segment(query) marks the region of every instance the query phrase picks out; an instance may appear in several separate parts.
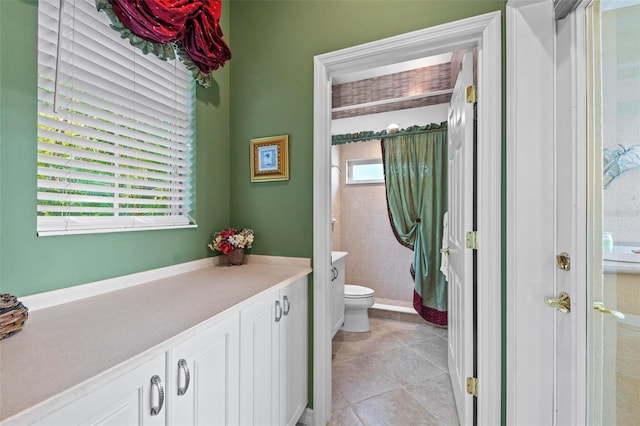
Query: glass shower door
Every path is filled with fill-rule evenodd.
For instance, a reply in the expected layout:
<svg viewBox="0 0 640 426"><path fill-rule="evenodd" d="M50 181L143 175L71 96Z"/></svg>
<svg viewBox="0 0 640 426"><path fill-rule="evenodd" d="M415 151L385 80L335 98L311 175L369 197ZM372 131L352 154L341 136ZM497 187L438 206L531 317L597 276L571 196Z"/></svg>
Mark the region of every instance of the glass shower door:
<svg viewBox="0 0 640 426"><path fill-rule="evenodd" d="M588 314L588 423L595 425L636 425L640 416L640 41L640 0L595 1L587 9L588 49L588 83L589 157L588 170L589 218L587 257L588 261L588 298L595 308Z"/></svg>

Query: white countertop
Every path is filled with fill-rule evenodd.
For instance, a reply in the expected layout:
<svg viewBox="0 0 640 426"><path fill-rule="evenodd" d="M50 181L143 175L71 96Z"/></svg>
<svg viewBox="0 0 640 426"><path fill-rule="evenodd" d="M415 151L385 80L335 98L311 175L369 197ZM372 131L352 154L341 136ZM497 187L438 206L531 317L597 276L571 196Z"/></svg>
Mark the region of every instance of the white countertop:
<svg viewBox="0 0 640 426"><path fill-rule="evenodd" d="M636 244L620 244L614 246L612 251L605 251L602 253L603 259L603 271L606 273L631 274L640 274L640 253L638 252L640 249Z"/></svg>
<svg viewBox="0 0 640 426"><path fill-rule="evenodd" d="M640 262L631 262L617 261L603 260L603 272L611 274L635 274L640 275ZM640 284L640 277L639 282Z"/></svg>
<svg viewBox="0 0 640 426"><path fill-rule="evenodd" d="M250 261L244 265L231 267L213 265L190 272L165 278L128 288L32 312L21 331L0 342L0 422L22 412L47 409L64 404L75 394L85 392L109 381L118 370L117 366L134 360L143 362L167 350L170 344L175 344L186 331L202 323L225 318L225 311L234 312L240 306L248 303L261 293L274 287L286 285L310 273L311 268L296 261L290 265L261 263ZM16 416L8 422L18 423Z"/></svg>
<svg viewBox="0 0 640 426"><path fill-rule="evenodd" d="M348 252L334 251L332 251L331 254L331 259L332 263L333 263L339 260L348 255Z"/></svg>

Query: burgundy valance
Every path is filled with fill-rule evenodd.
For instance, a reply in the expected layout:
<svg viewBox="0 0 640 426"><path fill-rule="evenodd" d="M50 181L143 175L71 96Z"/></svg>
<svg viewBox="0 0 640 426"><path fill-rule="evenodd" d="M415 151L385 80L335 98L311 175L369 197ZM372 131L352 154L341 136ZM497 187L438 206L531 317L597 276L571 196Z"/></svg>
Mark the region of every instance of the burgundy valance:
<svg viewBox="0 0 640 426"><path fill-rule="evenodd" d="M96 0L97 9L107 14L112 22L111 27L120 32L122 37L130 40L131 44L141 49L146 53L150 52L165 60L175 58L176 53L192 72L196 80L205 87L209 85L211 72L224 65L227 60L231 59L231 52L223 38L223 34L219 24L222 4L222 0Z"/></svg>

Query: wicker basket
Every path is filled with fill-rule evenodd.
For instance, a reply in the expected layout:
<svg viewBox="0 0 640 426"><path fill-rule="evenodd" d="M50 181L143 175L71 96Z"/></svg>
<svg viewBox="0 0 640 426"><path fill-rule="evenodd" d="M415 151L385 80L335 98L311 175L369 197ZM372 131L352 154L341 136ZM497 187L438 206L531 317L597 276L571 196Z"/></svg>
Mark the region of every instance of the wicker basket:
<svg viewBox="0 0 640 426"><path fill-rule="evenodd" d="M21 330L28 317L28 308L23 305L16 297L8 294L0 294L0 340L4 339L12 335Z"/></svg>

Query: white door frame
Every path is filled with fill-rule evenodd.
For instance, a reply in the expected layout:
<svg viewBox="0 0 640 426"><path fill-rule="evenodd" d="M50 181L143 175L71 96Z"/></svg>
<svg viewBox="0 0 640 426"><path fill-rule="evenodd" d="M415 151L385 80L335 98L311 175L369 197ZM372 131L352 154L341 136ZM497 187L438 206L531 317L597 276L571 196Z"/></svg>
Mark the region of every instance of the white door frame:
<svg viewBox="0 0 640 426"><path fill-rule="evenodd" d="M555 198L554 161L555 157L554 106L554 41L555 24L552 0L508 0L506 22L507 66L507 183L506 209L507 213L506 238L507 242L506 261L507 277L506 300L506 357L507 405L506 425L553 424L553 408L554 311L544 303L545 297L554 296L555 264Z"/></svg>
<svg viewBox="0 0 640 426"><path fill-rule="evenodd" d="M501 161L502 123L501 12L485 14L321 55L314 57L314 138L313 207L314 326L313 373L314 385L313 416L315 425L326 425L331 413L331 342L330 305L331 299L329 281L331 245L330 223L331 211L330 182L331 100L331 84L333 76L426 57L467 47L478 47L478 213L478 298L477 302L478 352L478 424L501 424L501 321L502 303L501 280Z"/></svg>
<svg viewBox="0 0 640 426"><path fill-rule="evenodd" d="M585 424L586 384L586 268L585 233L586 229L585 142L585 113L584 2L562 22L555 21L553 0L509 0L507 4L507 250L507 343L506 351L507 405L506 424ZM571 296L571 312L564 315L545 305L545 297L556 297L563 290ZM569 252L572 264L570 271L560 271L556 266L556 254Z"/></svg>
<svg viewBox="0 0 640 426"><path fill-rule="evenodd" d="M556 219L556 253L569 252L573 266L569 271L556 270L556 294L566 291L571 297L572 315L556 314L556 338L555 409L555 424L595 424L586 418L587 384L587 316L594 311L588 308L587 272L590 264L587 260L587 142L587 78L585 6L590 2L582 0L576 10L556 23L556 98L555 102L556 128L556 188L555 193L557 210Z"/></svg>

